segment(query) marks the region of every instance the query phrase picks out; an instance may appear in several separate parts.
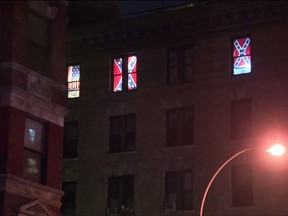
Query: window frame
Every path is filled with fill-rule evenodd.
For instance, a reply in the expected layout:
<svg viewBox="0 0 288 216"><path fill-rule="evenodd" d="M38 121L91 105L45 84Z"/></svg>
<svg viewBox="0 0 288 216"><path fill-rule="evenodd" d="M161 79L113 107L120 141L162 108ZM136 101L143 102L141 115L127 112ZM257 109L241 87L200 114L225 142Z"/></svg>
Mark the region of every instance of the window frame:
<svg viewBox="0 0 288 216"><path fill-rule="evenodd" d="M241 207L250 206L254 205L254 199L253 170L253 166L250 164L233 164L235 165L231 165L230 169L231 187L231 203L233 207ZM245 174L244 176L243 174L243 170L238 170L242 168L243 169L248 168L248 170L244 170ZM243 185L243 181L246 181L246 185ZM240 172L241 173L236 173L236 171ZM247 178L245 179L243 180L243 178Z"/></svg>
<svg viewBox="0 0 288 216"><path fill-rule="evenodd" d="M253 70L252 63L252 39L250 34L245 34L247 35L236 36L231 39L231 63L232 67L231 68L231 72L233 76L238 76L251 74ZM247 54L234 57L234 49L235 45L234 44L235 40L239 40L247 38L249 39L250 49L250 54ZM244 57L249 57L250 61L250 72L239 73L235 73L235 64L234 66L235 59L240 58L246 58ZM244 46L240 47L243 48L243 47ZM244 53L246 51L245 49Z"/></svg>
<svg viewBox="0 0 288 216"><path fill-rule="evenodd" d="M164 172L164 205L165 207L165 203L175 202L176 211L186 211L193 210L194 208L194 184L193 173L192 169L188 169L186 170L168 171ZM187 189L186 190L184 185L185 183L185 174L187 174L191 175L191 179L188 179L191 188ZM192 196L188 196L193 200L185 199L185 193L187 196L187 193L191 195ZM174 182L171 183L173 176L173 174L176 179L176 182L174 178ZM170 181L171 185L170 186L168 182L169 180L169 175L170 177ZM171 198L171 196L173 197L172 193L174 193L175 198ZM185 206L185 204L187 205L189 206ZM175 200L172 199L177 199Z"/></svg>
<svg viewBox="0 0 288 216"><path fill-rule="evenodd" d="M36 119L32 117L26 117L25 120L25 128L24 145L23 166L23 178L36 182L40 183L44 183L46 182L47 168L47 161L46 163L47 157L47 133L48 135L47 127L47 123L43 121ZM27 144L27 133L28 121L35 123L41 126L41 147L37 147L35 148L31 147L32 145ZM25 171L25 169L29 168L29 164L27 167L27 160L29 156L34 155L34 158L39 158L39 161L40 165L35 169L39 168L40 170L38 174L39 175L29 175L29 173ZM32 160L31 163L33 162Z"/></svg>
<svg viewBox="0 0 288 216"><path fill-rule="evenodd" d="M195 124L194 126L195 119L195 115L194 106L185 106L181 107L173 108L166 109L166 130L165 143L165 147L173 147L186 146L190 146L194 145L194 136ZM192 119L187 119L186 116L188 111L191 116ZM173 115L174 113L174 119L175 117L174 124L172 121ZM175 137L174 136L175 141L173 143L173 133ZM171 123L172 127L170 125ZM186 130L189 129L189 131Z"/></svg>
<svg viewBox="0 0 288 216"><path fill-rule="evenodd" d="M190 83L194 81L195 67L195 49L194 45L190 44L185 46L181 46L171 47L167 49L166 60L166 66L167 70L166 81L167 85L175 85L179 84ZM174 82L172 79L172 69L176 69L178 72L176 73L177 77L177 78ZM187 76L186 70L189 65L191 68L190 74L191 72L191 75L189 79ZM172 52L177 53L177 58L171 58L171 56ZM191 49L193 54L187 57L186 52L191 51ZM177 62L176 65L172 65L173 60L175 61L173 62ZM190 56L191 60L192 58L191 62L187 62Z"/></svg>
<svg viewBox="0 0 288 216"><path fill-rule="evenodd" d="M50 38L51 25L50 21L46 18L31 10L29 10L27 21L28 23L28 30L27 34L28 36L27 38L29 50L28 61L29 59L28 64L31 69L39 73L44 75L48 75L50 68L49 60L51 56L50 55L50 42L49 38ZM30 24L32 24L30 21L30 16L33 16L42 21L45 23L46 27L45 32L43 32L43 36L47 39L41 39L36 37L40 35L35 35L35 29L35 28L40 29L39 26L36 27ZM39 61L35 61L35 57L36 53L33 51L37 50L40 51L37 55L39 57L41 52L41 54L43 54L44 59L40 59L42 60L39 65ZM30 32L32 32L32 36ZM34 36L36 36L35 40Z"/></svg>
<svg viewBox="0 0 288 216"><path fill-rule="evenodd" d="M80 63L73 63L75 64L71 64L67 65L66 82L67 80L67 97L70 101L70 99L75 99L80 97L81 81L81 67ZM79 78L76 78L76 80L73 80L73 67L77 67L78 66L79 68ZM74 96L69 97L70 89L69 90L71 84L72 85L76 88L75 89L71 88L72 90L71 89L72 93L74 90L75 92L77 91L76 95ZM71 69L71 78L70 75L70 67Z"/></svg>
<svg viewBox="0 0 288 216"><path fill-rule="evenodd" d="M230 112L231 116L230 123L230 136L231 140L248 139L251 137L252 133L252 101L249 97L244 99L236 100L231 101L230 104ZM243 118L243 116L247 111L248 113L248 117ZM238 111L241 110L241 113ZM245 106L244 108L243 110L243 106ZM241 121L241 123L238 122Z"/></svg>
<svg viewBox="0 0 288 216"><path fill-rule="evenodd" d="M67 204L67 199L69 200L68 204L71 205L72 205L73 208L71 209L69 207L69 211L70 210L72 210L72 214L70 211L69 212L67 215L71 216L75 216L76 214L76 202L77 186L77 182L75 181L65 181L63 182L62 183L62 188L61 188L64 192L64 194L61 199L62 204L61 208L61 212L63 215L64 216L66 215L65 212L66 209L64 209ZM71 184L73 188L74 189L68 192L65 189L65 184L67 185ZM75 194L73 194L71 196L71 192ZM68 199L69 197L71 199ZM71 198L72 196L72 200ZM67 197L68 195L68 198Z"/></svg>
<svg viewBox="0 0 288 216"><path fill-rule="evenodd" d="M78 148L79 130L79 122L77 121L69 121L64 123L64 128L63 145L63 159L67 159L76 158L78 157ZM70 133L66 130L70 130L66 128L68 127L66 126L76 127L76 133L74 136L68 136L67 133ZM73 144L73 149L74 151L72 153L68 151L65 150L68 149L69 146L71 150L70 143L72 142ZM75 128L72 128L72 130L75 129Z"/></svg>
<svg viewBox="0 0 288 216"><path fill-rule="evenodd" d="M125 92L129 92L136 91L138 87L138 59L139 61L138 55L135 54L137 53L129 53L129 54L114 56L111 59L111 64L110 81L111 79L110 86L110 91L113 93ZM135 66L135 71L129 72L128 64L129 62L129 58L132 57L136 57L136 61ZM121 73L114 74L114 69L116 63L118 67L118 64L114 61L117 59L121 59L121 69ZM117 90L114 88L118 85L115 85L115 77L119 77L121 76L122 81L121 90ZM131 88L129 88L129 80L132 80L135 85L135 87ZM130 76L131 73L131 78Z"/></svg>
<svg viewBox="0 0 288 216"><path fill-rule="evenodd" d="M111 116L110 115L110 120L109 147L109 154L113 153L130 152L136 151L136 123L137 125L136 118L136 113L130 113L130 114ZM117 140L115 142L115 136L118 135L114 133L115 125L117 125L117 120L119 124L119 136L118 140L120 140L118 145L116 142ZM130 120L133 121L131 126L133 127L134 132L129 131L128 127L127 129L129 123L126 123ZM132 145L128 145L132 139L133 140Z"/></svg>
<svg viewBox="0 0 288 216"><path fill-rule="evenodd" d="M133 214L134 210L135 186L135 179L134 175L124 175L120 176L111 176L107 177L107 208L110 209L116 209L116 212L121 214L122 216L122 213L127 213L124 215L128 215ZM115 201L114 205L111 204Z"/></svg>

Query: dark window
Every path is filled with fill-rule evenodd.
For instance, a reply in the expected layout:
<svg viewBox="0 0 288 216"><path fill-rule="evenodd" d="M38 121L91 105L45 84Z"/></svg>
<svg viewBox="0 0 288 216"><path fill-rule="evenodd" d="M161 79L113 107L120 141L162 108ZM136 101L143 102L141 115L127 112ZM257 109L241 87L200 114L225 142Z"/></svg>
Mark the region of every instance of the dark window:
<svg viewBox="0 0 288 216"><path fill-rule="evenodd" d="M117 213L120 215L128 215L133 213L134 205L134 177L129 175L130 176L109 177L108 180L108 194L107 207L108 207L107 211L110 212Z"/></svg>
<svg viewBox="0 0 288 216"><path fill-rule="evenodd" d="M112 153L117 152L134 151L135 149L135 142L136 122L136 115L134 114L128 114L130 115L126 115L114 116L110 117L110 143L109 152Z"/></svg>
<svg viewBox="0 0 288 216"><path fill-rule="evenodd" d="M194 116L193 107L180 107L182 108L169 109L167 110L166 115L166 146L188 145L194 144L193 143L194 131L193 127L194 123Z"/></svg>
<svg viewBox="0 0 288 216"><path fill-rule="evenodd" d="M29 118L26 118L25 129L24 155L23 170L23 177L32 181L38 182L42 182L42 184L45 180L46 169L45 168L46 164L45 163L45 126L42 122L35 121Z"/></svg>
<svg viewBox="0 0 288 216"><path fill-rule="evenodd" d="M78 122L66 122L64 126L64 138L63 153L63 157L64 159L77 157L78 136Z"/></svg>
<svg viewBox="0 0 288 216"><path fill-rule="evenodd" d="M115 92L130 90L134 90L137 89L137 56L133 55L128 55L130 56L118 57L113 59L112 81L112 91Z"/></svg>
<svg viewBox="0 0 288 216"><path fill-rule="evenodd" d="M250 37L240 37L242 38L237 38L233 40L233 75L237 75L251 73L251 65L252 67L251 58L251 41Z"/></svg>
<svg viewBox="0 0 288 216"><path fill-rule="evenodd" d="M231 137L232 139L236 139L249 138L251 134L251 101L248 99L244 99L246 100L242 100L232 101L231 106Z"/></svg>
<svg viewBox="0 0 288 216"><path fill-rule="evenodd" d="M231 167L231 173L232 193L232 205L235 206L246 206L253 205L253 178L252 169L251 165L235 165Z"/></svg>
<svg viewBox="0 0 288 216"><path fill-rule="evenodd" d="M189 46L190 47L182 47L170 49L168 50L167 61L167 83L170 84L174 84L181 83L190 82L193 80L194 60L194 51L193 47Z"/></svg>
<svg viewBox="0 0 288 216"><path fill-rule="evenodd" d="M63 215L64 216L75 216L76 200L76 182L72 181L74 182L62 182L62 189L64 192L64 196L63 196L61 201L62 201L61 211Z"/></svg>
<svg viewBox="0 0 288 216"><path fill-rule="evenodd" d="M193 192L193 178L191 169L186 171L166 172L165 175L165 206L170 206L166 204L168 204L173 203L175 207L175 210L189 210L193 209L193 199L194 201Z"/></svg>
<svg viewBox="0 0 288 216"><path fill-rule="evenodd" d="M49 25L48 20L45 19L31 12L29 12L28 19L28 43L29 47L28 58L28 64L31 69L41 74L46 75L48 74L49 68L49 48L48 50L49 44Z"/></svg>

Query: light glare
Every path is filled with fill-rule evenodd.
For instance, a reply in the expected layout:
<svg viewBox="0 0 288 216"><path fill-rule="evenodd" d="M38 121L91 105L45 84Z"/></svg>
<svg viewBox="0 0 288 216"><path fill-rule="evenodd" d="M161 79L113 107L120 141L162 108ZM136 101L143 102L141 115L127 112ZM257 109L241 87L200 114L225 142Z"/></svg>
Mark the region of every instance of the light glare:
<svg viewBox="0 0 288 216"><path fill-rule="evenodd" d="M284 154L286 150L287 149L283 146L279 144L276 144L272 146L266 150L266 151L275 156L279 156Z"/></svg>

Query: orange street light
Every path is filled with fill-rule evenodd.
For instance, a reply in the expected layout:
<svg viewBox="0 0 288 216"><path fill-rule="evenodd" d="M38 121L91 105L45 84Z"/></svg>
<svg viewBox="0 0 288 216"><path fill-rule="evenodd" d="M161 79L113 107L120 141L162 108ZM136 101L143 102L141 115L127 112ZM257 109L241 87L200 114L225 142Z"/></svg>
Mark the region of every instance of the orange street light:
<svg viewBox="0 0 288 216"><path fill-rule="evenodd" d="M211 186L214 180L221 170L232 160L238 156L248 151L255 149L256 148L247 148L245 149L240 151L233 155L224 162L218 169L212 177L209 182L205 190L202 200L200 210L200 216L203 216L204 205L205 203L206 197ZM275 156L280 156L284 154L286 150L286 149L283 145L279 144L274 144L276 145L273 145L269 148L264 151L266 151Z"/></svg>

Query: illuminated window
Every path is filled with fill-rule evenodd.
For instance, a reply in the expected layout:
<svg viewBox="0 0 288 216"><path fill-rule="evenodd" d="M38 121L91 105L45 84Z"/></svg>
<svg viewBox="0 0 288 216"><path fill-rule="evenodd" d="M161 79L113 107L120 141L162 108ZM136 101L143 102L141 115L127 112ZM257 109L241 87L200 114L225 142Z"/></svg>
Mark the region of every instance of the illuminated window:
<svg viewBox="0 0 288 216"><path fill-rule="evenodd" d="M167 63L167 83L170 84L174 84L181 83L190 82L193 80L194 60L194 51L193 47L189 46L187 47L179 47L171 49L168 50Z"/></svg>
<svg viewBox="0 0 288 216"><path fill-rule="evenodd" d="M68 98L76 98L80 96L80 65L70 65L72 66L68 66L68 77L67 79L68 83Z"/></svg>
<svg viewBox="0 0 288 216"><path fill-rule="evenodd" d="M63 158L65 159L69 158L73 158L77 157L77 153L78 135L78 122L66 122L64 126L64 139L63 154Z"/></svg>
<svg viewBox="0 0 288 216"><path fill-rule="evenodd" d="M249 99L245 99L241 100L231 101L231 138L234 139L238 139L249 138L251 134L251 100Z"/></svg>
<svg viewBox="0 0 288 216"><path fill-rule="evenodd" d="M136 115L134 114L128 114L130 115L126 115L114 116L110 117L110 143L109 152L112 153L118 152L133 151L135 150L135 142L136 122Z"/></svg>
<svg viewBox="0 0 288 216"><path fill-rule="evenodd" d="M166 147L173 146L189 145L193 144L194 126L194 116L193 107L179 107L181 108L168 109L166 112Z"/></svg>
<svg viewBox="0 0 288 216"><path fill-rule="evenodd" d="M108 208L107 210L108 215L132 215L134 207L134 176L130 175L129 176L125 176L109 177L108 180L108 197L107 204Z"/></svg>
<svg viewBox="0 0 288 216"><path fill-rule="evenodd" d="M44 169L44 139L45 133L44 129L45 129L44 125L41 123L28 118L26 120L25 129L24 158L23 177L30 180L37 182L41 182L43 181Z"/></svg>
<svg viewBox="0 0 288 216"><path fill-rule="evenodd" d="M192 171L190 170L185 170L187 171L182 171L166 172L165 175L165 209L166 211L168 206L170 208L168 209L175 208L172 210L189 210L193 209L193 178Z"/></svg>
<svg viewBox="0 0 288 216"><path fill-rule="evenodd" d="M248 206L253 205L253 176L252 169L251 165L233 165L231 168L231 174L232 204L234 206Z"/></svg>
<svg viewBox="0 0 288 216"><path fill-rule="evenodd" d="M235 75L251 73L251 41L250 37L245 37L241 38L238 38L233 40L233 74Z"/></svg>
<svg viewBox="0 0 288 216"><path fill-rule="evenodd" d="M132 56L115 58L113 60L113 68L112 75L113 81L112 79L113 87L113 92L116 92L128 90L135 90L137 87L137 56L131 55Z"/></svg>

